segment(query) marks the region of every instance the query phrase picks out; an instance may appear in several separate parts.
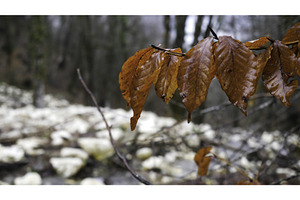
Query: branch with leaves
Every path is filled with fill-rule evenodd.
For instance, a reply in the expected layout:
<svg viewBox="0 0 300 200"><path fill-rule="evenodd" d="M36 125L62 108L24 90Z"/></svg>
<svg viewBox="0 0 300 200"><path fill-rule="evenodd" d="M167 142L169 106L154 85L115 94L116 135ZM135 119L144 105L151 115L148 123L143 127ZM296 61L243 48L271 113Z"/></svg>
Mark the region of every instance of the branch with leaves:
<svg viewBox="0 0 300 200"><path fill-rule="evenodd" d="M123 97L127 101L127 105L131 107L134 113L131 119L131 130L134 130L141 113L151 86L155 85L156 95L168 104L177 88L183 104L188 112L188 122L191 122L191 113L195 110L205 101L210 83L215 76L218 80L222 89L228 97L230 102L241 110L244 115L247 115L247 109L249 98L255 94L258 82L261 76L264 85L271 95L279 98L285 106L290 106L289 99L296 89L298 85L295 75L296 73L300 76L300 34L300 23L297 23L289 30L281 41L273 39L269 37L263 37L251 42L243 43L228 36L218 36L210 27L213 37L208 37L202 40L186 53L182 53L180 48L174 49L166 49L153 45L145 49L138 51L125 62L119 75L119 82ZM257 55L254 54L253 50L265 50Z"/></svg>

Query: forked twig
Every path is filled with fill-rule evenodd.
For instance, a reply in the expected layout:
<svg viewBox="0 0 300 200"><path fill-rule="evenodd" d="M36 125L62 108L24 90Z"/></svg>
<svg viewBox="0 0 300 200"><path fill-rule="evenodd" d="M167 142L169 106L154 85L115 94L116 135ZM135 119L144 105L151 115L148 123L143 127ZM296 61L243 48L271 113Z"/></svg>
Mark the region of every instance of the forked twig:
<svg viewBox="0 0 300 200"><path fill-rule="evenodd" d="M106 127L106 128L108 131L111 143L112 144L115 151L120 160L121 160L128 170L132 175L132 176L140 182L146 185L151 185L151 183L150 182L146 180L134 171L129 165L126 159L119 151L116 145L112 136L111 129L111 127L109 126L107 121L102 111L97 102L95 97L91 91L89 89L84 81L82 77L79 69L77 69L77 71L78 77L86 91L90 96L91 97L94 104L101 115L105 123Z"/></svg>

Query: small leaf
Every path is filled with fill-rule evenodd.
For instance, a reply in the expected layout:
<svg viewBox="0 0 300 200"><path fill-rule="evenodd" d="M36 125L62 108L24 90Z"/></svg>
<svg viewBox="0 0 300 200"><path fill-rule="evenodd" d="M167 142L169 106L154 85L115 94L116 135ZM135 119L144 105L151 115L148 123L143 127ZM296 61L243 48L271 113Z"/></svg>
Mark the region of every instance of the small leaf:
<svg viewBox="0 0 300 200"><path fill-rule="evenodd" d="M235 104L246 116L247 112L247 106L249 98L255 93L256 86L260 77L262 69L261 70L262 65L258 65L257 60L252 51L249 50L244 44L239 41L235 40L229 36L221 36L216 44L214 53L216 69L216 76L223 90L227 95L231 103Z"/></svg>
<svg viewBox="0 0 300 200"><path fill-rule="evenodd" d="M296 89L298 84L297 80L289 80L294 77L297 64L297 60L295 54L285 45L280 42L281 41L276 40L273 44L273 48L271 53L271 57L268 61L264 69L262 78L264 85L269 91L272 95L278 97L285 106L290 106L289 98Z"/></svg>
<svg viewBox="0 0 300 200"><path fill-rule="evenodd" d="M191 113L195 110L205 101L207 94L209 86L211 82L215 75L215 67L213 64L213 47L212 43L213 39L212 37L207 37L201 41L187 52L182 60L179 68L178 77L178 88L182 101L186 108L189 113L188 121L190 121L190 117Z"/></svg>
<svg viewBox="0 0 300 200"><path fill-rule="evenodd" d="M132 80L132 83L130 87L130 105L133 110L134 114L131 118L131 130L134 130L141 113L147 97L150 89L153 83L157 78L158 74L159 73L163 55L164 55L164 52L156 51L158 52L153 53L149 59L142 65L139 66L136 71Z"/></svg>
<svg viewBox="0 0 300 200"><path fill-rule="evenodd" d="M137 51L134 55L127 59L127 60L123 65L120 73L119 74L119 81L120 89L124 98L127 102L128 106L130 103L130 91L129 91L131 86L133 77L136 72L137 69L147 61L155 50L154 48L150 47L148 47L148 48Z"/></svg>
<svg viewBox="0 0 300 200"><path fill-rule="evenodd" d="M286 34L282 40L282 43L286 44L287 43L295 42L296 41L300 41L300 22L296 24L288 30Z"/></svg>
<svg viewBox="0 0 300 200"><path fill-rule="evenodd" d="M180 64L182 57L177 56L166 53L165 52L162 58L162 64L159 75L158 74L157 80L154 81L156 93L158 97L162 98L164 102L168 103L173 96L174 93L177 88L177 80L178 68ZM177 53L182 53L180 48L170 51Z"/></svg>
<svg viewBox="0 0 300 200"><path fill-rule="evenodd" d="M207 156L207 154L209 154L212 147L204 147L199 150L198 151L194 157L194 160L198 166L198 175L201 176L205 176L207 173L210 162L212 158L211 156Z"/></svg>
<svg viewBox="0 0 300 200"><path fill-rule="evenodd" d="M268 43L269 45L270 43L270 39L269 41L268 37L262 37L257 40L253 41L249 41L245 43L245 46L252 50L261 49L266 47Z"/></svg>

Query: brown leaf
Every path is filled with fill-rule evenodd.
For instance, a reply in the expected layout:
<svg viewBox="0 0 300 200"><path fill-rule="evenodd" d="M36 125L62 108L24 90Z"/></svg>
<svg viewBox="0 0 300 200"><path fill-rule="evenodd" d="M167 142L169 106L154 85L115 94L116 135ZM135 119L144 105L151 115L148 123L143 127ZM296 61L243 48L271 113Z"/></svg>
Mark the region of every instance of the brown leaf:
<svg viewBox="0 0 300 200"><path fill-rule="evenodd" d="M209 151L213 148L211 147L204 147L199 150L198 151L194 157L194 160L198 166L198 175L201 176L205 176L207 173L210 162L212 158L211 156L206 156L206 155L211 152Z"/></svg>
<svg viewBox="0 0 300 200"><path fill-rule="evenodd" d="M227 95L230 101L235 105L246 115L247 113L247 106L249 98L255 93L256 86L260 77L262 69L261 70L262 65L257 65L257 59L254 55L244 44L239 41L235 40L229 36L222 36L217 43L215 49L214 53L216 69L216 76L223 90Z"/></svg>
<svg viewBox="0 0 300 200"><path fill-rule="evenodd" d="M213 47L212 43L213 39L211 36L202 40L196 45L187 52L182 60L179 68L178 77L178 88L182 101L186 108L189 113L188 121L190 121L190 117L191 113L195 110L205 101L209 86L211 82L215 75L215 67L213 64Z"/></svg>
<svg viewBox="0 0 300 200"><path fill-rule="evenodd" d="M168 103L173 96L174 93L177 88L177 80L178 68L180 64L182 57L165 53L164 52L164 56L162 58L162 64L159 75L158 74L157 80L154 81L156 93L158 97L162 98L164 102ZM177 53L182 53L180 48L170 51Z"/></svg>
<svg viewBox="0 0 300 200"><path fill-rule="evenodd" d="M299 22L289 29L286 34L282 40L282 43L288 44L293 42L298 41L298 44L296 44L292 45L292 49L291 50L296 54L298 63L297 73L300 78L300 22Z"/></svg>
<svg viewBox="0 0 300 200"><path fill-rule="evenodd" d="M295 54L285 45L280 42L281 41L276 40L273 44L273 48L271 53L271 57L268 61L264 69L262 78L265 86L269 91L272 95L278 97L285 106L290 106L289 98L296 89L298 84L297 80L289 80L295 75L295 71L297 64L297 60Z"/></svg>
<svg viewBox="0 0 300 200"><path fill-rule="evenodd" d="M162 59L165 53L160 51L156 51L158 52L153 53L149 59L137 68L133 78L132 83L130 87L130 105L133 110L134 114L131 118L131 130L134 130L141 113L147 97L150 89L153 83L157 78L158 74L160 70Z"/></svg>
<svg viewBox="0 0 300 200"><path fill-rule="evenodd" d="M269 42L268 37L262 37L258 39L258 40L246 42L245 45L247 47L252 50L260 49L266 47L268 43L269 44L270 44L270 40Z"/></svg>
<svg viewBox="0 0 300 200"><path fill-rule="evenodd" d="M256 56L258 65L259 65L258 70L260 70L259 73L261 74L266 65L268 61L271 57L271 52L273 48L272 44L271 46L270 46L265 50Z"/></svg>
<svg viewBox="0 0 300 200"><path fill-rule="evenodd" d="M120 89L124 98L127 102L128 106L130 103L130 89L132 82L133 77L136 72L137 69L147 61L155 50L154 48L150 47L148 47L148 48L137 51L134 55L127 59L127 61L123 64L122 69L119 75L119 79Z"/></svg>
<svg viewBox="0 0 300 200"><path fill-rule="evenodd" d="M288 30L286 34L282 40L282 43L286 43L284 44L297 41L300 41L300 22L296 24Z"/></svg>

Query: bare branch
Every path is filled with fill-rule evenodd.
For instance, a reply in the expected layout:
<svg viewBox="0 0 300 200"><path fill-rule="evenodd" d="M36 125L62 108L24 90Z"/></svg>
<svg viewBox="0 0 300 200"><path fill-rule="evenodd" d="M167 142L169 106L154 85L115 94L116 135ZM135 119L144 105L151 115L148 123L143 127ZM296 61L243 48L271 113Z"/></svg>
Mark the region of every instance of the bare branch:
<svg viewBox="0 0 300 200"><path fill-rule="evenodd" d="M208 26L209 30L212 34L214 39L219 40L218 36L217 35L214 31L210 26Z"/></svg>
<svg viewBox="0 0 300 200"><path fill-rule="evenodd" d="M158 46L152 45L151 46L151 47L158 50L163 51L168 54L177 56L182 57L186 55L184 53L180 53L174 52L169 49L165 49Z"/></svg>
<svg viewBox="0 0 300 200"><path fill-rule="evenodd" d="M119 151L114 141L111 131L111 127L109 126L107 121L102 111L97 102L95 97L91 91L89 89L84 81L82 77L79 69L77 69L78 77L81 82L81 83L85 89L92 99L93 102L97 109L101 115L105 123L106 127L106 128L108 131L111 143L112 144L115 151L120 160L121 160L128 170L133 176L136 179L140 182L146 185L151 185L151 183L150 182L146 180L134 171L129 165L126 159Z"/></svg>

